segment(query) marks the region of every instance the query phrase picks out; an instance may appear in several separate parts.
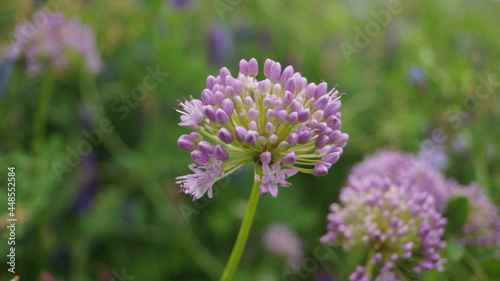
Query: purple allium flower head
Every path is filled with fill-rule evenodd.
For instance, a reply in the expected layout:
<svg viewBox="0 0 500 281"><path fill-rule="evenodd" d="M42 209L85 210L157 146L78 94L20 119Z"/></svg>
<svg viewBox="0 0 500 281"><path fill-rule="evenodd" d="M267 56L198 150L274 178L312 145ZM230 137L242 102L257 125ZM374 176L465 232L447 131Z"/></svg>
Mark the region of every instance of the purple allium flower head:
<svg viewBox="0 0 500 281"><path fill-rule="evenodd" d="M466 136L462 134L460 134L455 136L452 140L451 145L452 150L456 153L462 156L467 156L469 152L470 146L470 142Z"/></svg>
<svg viewBox="0 0 500 281"><path fill-rule="evenodd" d="M434 196L417 187L415 183L406 182L402 184L398 183L387 177L379 175L371 175L363 178L351 177L349 181L349 186L343 189L340 196L341 205L335 203L331 205L331 212L327 217L327 234L320 239L324 243L338 243L347 251L354 247L364 247L372 252L366 264L381 266L379 274L388 274L393 272L393 268L405 264L411 265L416 273L426 270L435 269L442 269L443 260L439 253L445 246L445 242L441 240L446 220L435 208ZM350 278L350 280L371 280L364 277L364 270L361 266Z"/></svg>
<svg viewBox="0 0 500 281"><path fill-rule="evenodd" d="M94 34L90 29L84 26L77 20L72 20L66 19L64 15L59 13L52 13L42 9L35 13L33 22L37 23L36 25L29 23L22 24L16 28L13 42L8 52L8 57L14 60L25 56L26 64L26 72L32 75L37 74L43 71L43 61L47 60L52 67L59 71L66 70L73 55L76 54L82 57L89 72L96 74L100 70L101 66L101 60L97 53Z"/></svg>
<svg viewBox="0 0 500 281"><path fill-rule="evenodd" d="M282 68L280 63L267 59L264 65L264 80L258 80L258 62L254 59L241 61L239 65L240 71L234 78L226 67L222 68L217 77L209 76L206 82L207 88L202 91L201 99L191 98L179 104L181 116L180 126L185 126L196 134L196 138L191 135L182 135L177 142L180 148L191 153L193 160L197 163L189 167L196 173L176 178L183 191L197 199L207 192L212 197L212 185L219 179L230 174L245 164L253 162L262 167L263 174L255 177L262 183L260 187L261 194L269 193L273 196L277 195L279 186L287 187L292 185L285 180L299 171L319 176L326 175L331 166L337 162L348 140L348 135L341 132L340 94L337 88L327 92L327 83L314 84L310 83L290 66ZM215 147L202 139L213 141L218 148L218 156Z"/></svg>
<svg viewBox="0 0 500 281"><path fill-rule="evenodd" d="M469 214L465 225L458 237L463 244L473 246L479 246L485 248L500 246L500 212L498 207L494 205L490 198L475 182L465 187L450 179L450 199L454 197L464 197L468 199L469 205Z"/></svg>
<svg viewBox="0 0 500 281"><path fill-rule="evenodd" d="M426 191L434 196L436 207L438 211L443 211L447 200L448 186L445 179L440 172L429 165L418 157L413 155L400 152L382 151L367 158L362 162L354 167L350 179L361 179L375 175L383 175L393 180L396 184L405 185L410 185L422 191Z"/></svg>
<svg viewBox="0 0 500 281"><path fill-rule="evenodd" d="M355 272L350 275L349 277L349 281L370 281L370 277L366 274L366 270L364 267L360 266L358 266Z"/></svg>
<svg viewBox="0 0 500 281"><path fill-rule="evenodd" d="M399 277L398 279L394 272L387 271L380 274L376 277L375 281L400 281Z"/></svg>
<svg viewBox="0 0 500 281"><path fill-rule="evenodd" d="M293 268L300 265L300 263L304 257L304 246L300 239L292 229L288 225L284 224L272 224L266 231L263 238L263 242L266 249L271 253L275 255L285 257L289 268Z"/></svg>

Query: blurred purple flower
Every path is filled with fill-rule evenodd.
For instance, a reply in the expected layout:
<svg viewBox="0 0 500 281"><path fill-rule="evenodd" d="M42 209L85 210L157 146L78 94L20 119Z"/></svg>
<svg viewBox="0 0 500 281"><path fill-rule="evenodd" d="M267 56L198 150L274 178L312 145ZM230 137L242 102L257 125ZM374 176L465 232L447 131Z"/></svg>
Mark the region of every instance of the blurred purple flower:
<svg viewBox="0 0 500 281"><path fill-rule="evenodd" d="M56 281L56 280L50 272L46 270L43 270L41 275L39 281Z"/></svg>
<svg viewBox="0 0 500 281"><path fill-rule="evenodd" d="M234 47L234 39L232 30L226 25L219 24L212 27L209 33L208 39L209 53L210 62L215 65L222 65L228 62L233 55Z"/></svg>
<svg viewBox="0 0 500 281"><path fill-rule="evenodd" d="M475 246L479 246L487 249L500 246L500 215L499 208L495 205L487 194L475 182L465 187L460 185L454 180L449 180L450 190L450 199L457 197L464 197L468 199L469 205L469 212L467 220L462 232L459 236L460 241L466 245Z"/></svg>
<svg viewBox="0 0 500 281"><path fill-rule="evenodd" d="M72 20L66 19L64 15L60 13L52 13L42 9L36 12L32 21L40 24L34 25L30 23L25 23L18 26L15 31L14 40L8 52L8 57L15 60L24 57L26 62L26 72L31 75L42 73L45 60L58 71L64 71L68 68L73 55L76 54L82 57L89 72L96 74L101 68L101 61L96 48L94 35L91 29L84 26L77 20Z"/></svg>
<svg viewBox="0 0 500 281"><path fill-rule="evenodd" d="M6 59L1 62L0 63L0 99L3 97L4 93L9 81L10 77L12 74L12 60L8 59Z"/></svg>
<svg viewBox="0 0 500 281"><path fill-rule="evenodd" d="M412 86L421 90L425 88L426 86L427 81L426 76L422 68L416 65L412 65L408 70L407 74L407 78L410 83Z"/></svg>
<svg viewBox="0 0 500 281"><path fill-rule="evenodd" d="M257 43L256 46L259 50L263 50L267 49L273 45L273 36L270 30L266 28L256 28L254 26L243 25L236 27L234 34L235 34L235 42L238 42L243 45L249 44L253 44Z"/></svg>
<svg viewBox="0 0 500 281"><path fill-rule="evenodd" d="M191 1L189 0L167 0L170 6L174 8L182 10L183 9L187 8Z"/></svg>
<svg viewBox="0 0 500 281"><path fill-rule="evenodd" d="M175 178L183 192L192 196L194 201L206 194L211 198L213 194L212 188L215 182L237 170L245 164L253 162L263 168L254 176L255 182L262 182L259 188L261 195L269 193L276 198L279 186L288 187L292 185L285 180L300 171L318 176L325 176L340 157L348 140L348 135L341 132L341 115L340 111L342 94L335 88L329 91L326 83L310 83L289 65L282 71L281 64L268 59L264 64L265 79L258 81L258 62L254 59L240 61L240 73L234 78L226 67L221 69L217 77L209 76L206 82L207 87L201 94L201 99L191 98L179 104L181 116L179 125L187 127L192 133L180 136L177 142L179 148L188 152L195 163L188 166L195 173ZM207 143L204 138L210 140L216 144Z"/></svg>
<svg viewBox="0 0 500 281"><path fill-rule="evenodd" d="M385 272L383 273L382 273L376 277L375 281L400 281L400 279L392 272Z"/></svg>
<svg viewBox="0 0 500 281"><path fill-rule="evenodd" d="M96 152L90 152L88 155L84 156L81 168L80 169L81 186L72 208L74 213L78 215L83 213L88 210L92 203L99 187L99 183L97 177L97 172L98 158Z"/></svg>
<svg viewBox="0 0 500 281"><path fill-rule="evenodd" d="M427 164L431 167L438 170L445 170L449 165L449 158L447 154L443 145L435 143L432 139L427 139L420 145L420 150L418 154L418 158L423 162Z"/></svg>
<svg viewBox="0 0 500 281"><path fill-rule="evenodd" d="M463 156L466 156L468 153L470 145L469 141L465 135L461 134L456 136L452 139L451 146L452 150L456 153Z"/></svg>
<svg viewBox="0 0 500 281"><path fill-rule="evenodd" d="M420 158L413 155L400 152L382 151L368 157L362 162L358 164L352 169L352 173L348 180L355 179L360 180L373 175L381 175L389 178L399 185L407 186L409 185L413 186L421 191L426 191L434 197L437 210L441 212L444 210L448 194L448 186L445 179L442 174Z"/></svg>
<svg viewBox="0 0 500 281"><path fill-rule="evenodd" d="M349 277L349 281L369 281L371 280L367 273L365 268L361 266L356 267L356 271L352 273Z"/></svg>
<svg viewBox="0 0 500 281"><path fill-rule="evenodd" d="M304 257L304 246L300 239L292 229L286 224L272 224L266 231L263 238L263 242L265 247L268 251L274 255L279 256L285 257L287 262L287 266L292 269L298 267Z"/></svg>
<svg viewBox="0 0 500 281"><path fill-rule="evenodd" d="M440 252L445 246L445 242L441 240L447 220L435 209L434 197L429 193L416 186L416 182L406 182L398 183L385 176L372 174L362 178L350 176L348 186L343 189L340 196L341 205L336 203L331 205L331 212L327 217L327 234L320 239L324 243L338 243L347 251L360 246L370 250L369 258L366 262L372 265L379 265L380 269L375 275L393 276L394 268L400 266L411 266L415 273L433 269L443 270L444 259L440 258ZM360 267L351 275L350 280L370 280L366 275L364 267Z"/></svg>
<svg viewBox="0 0 500 281"><path fill-rule="evenodd" d="M337 281L338 279L333 277L330 273L321 267L319 267L319 269L315 272L314 276L314 280L317 281Z"/></svg>

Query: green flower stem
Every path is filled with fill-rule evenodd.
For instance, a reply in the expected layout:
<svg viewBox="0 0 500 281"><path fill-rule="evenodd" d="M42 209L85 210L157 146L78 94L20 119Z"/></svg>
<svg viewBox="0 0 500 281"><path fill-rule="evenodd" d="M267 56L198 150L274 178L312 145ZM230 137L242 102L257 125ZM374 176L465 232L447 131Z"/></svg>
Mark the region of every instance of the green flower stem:
<svg viewBox="0 0 500 281"><path fill-rule="evenodd" d="M52 74L53 73L49 73L42 83L41 94L40 98L35 115L34 140L34 148L37 153L41 151L44 142L45 136L45 129L46 125L47 113L54 86L54 78Z"/></svg>
<svg viewBox="0 0 500 281"><path fill-rule="evenodd" d="M371 278L377 277L375 276L374 267L371 263L372 260L375 255L375 251L371 250L370 251L366 260L365 266L365 271L367 275Z"/></svg>
<svg viewBox="0 0 500 281"><path fill-rule="evenodd" d="M465 253L464 257L464 261L469 267L473 275L471 276L475 279L471 279L473 280L487 280L487 276L483 269L483 266L477 260L469 250L466 250ZM474 278L475 276L477 279Z"/></svg>
<svg viewBox="0 0 500 281"><path fill-rule="evenodd" d="M259 192L259 182L254 182L251 192L249 200L242 223L234 246L230 256L223 273L219 281L228 281L232 280L234 274L237 268L244 250L248 237L252 224L255 213L260 195ZM262 168L260 165L256 165L256 174L262 177Z"/></svg>

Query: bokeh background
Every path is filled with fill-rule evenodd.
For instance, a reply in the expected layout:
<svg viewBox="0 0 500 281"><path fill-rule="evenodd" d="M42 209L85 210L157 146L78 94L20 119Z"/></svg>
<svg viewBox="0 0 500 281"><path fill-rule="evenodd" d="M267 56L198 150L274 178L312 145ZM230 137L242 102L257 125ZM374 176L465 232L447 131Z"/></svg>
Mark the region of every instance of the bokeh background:
<svg viewBox="0 0 500 281"><path fill-rule="evenodd" d="M264 234L272 224L281 223L293 230L303 246L303 260L314 256L325 229L329 203L336 202L352 166L381 148L425 155L430 163L465 185L476 180L498 206L500 202L500 97L500 40L497 23L500 6L498 1L380 1L174 0L30 1L2 1L0 12L0 54L7 53L10 35L18 24L31 20L35 11L43 7L50 11L63 13L69 18L77 18L94 32L103 69L94 76L76 58L67 71L56 73L49 68L36 75L26 75L23 60L13 61L0 56L0 166L1 264L0 281L14 277L6 271L7 166L16 166L17 200L16 273L24 280L100 280L218 280L236 238L253 178L251 166L218 183L216 197L193 202L187 195L180 194L174 178L189 172L190 156L176 146L177 137L189 131L178 125L177 100L199 96L209 75L216 75L223 65L236 74L240 59L257 58L261 68L266 57L292 66L311 82L325 81L348 94L342 100L343 131L351 136L344 154L326 178L300 174L290 179L294 186L281 189L277 199L268 195L261 198L252 232L235 280L346 280L357 264L356 258L332 247L326 260L309 262L301 277L285 277L289 269L286 258L271 254L265 247ZM420 280L499 280L500 262L489 249L452 248L442 252L450 258L445 273L432 272L422 275ZM132 93L152 71L162 72L144 98L134 99ZM49 96L43 138L36 138L37 111L45 96ZM382 22L379 17L391 4L400 7ZM89 134L99 141L89 147ZM77 150L91 147L83 156Z"/></svg>

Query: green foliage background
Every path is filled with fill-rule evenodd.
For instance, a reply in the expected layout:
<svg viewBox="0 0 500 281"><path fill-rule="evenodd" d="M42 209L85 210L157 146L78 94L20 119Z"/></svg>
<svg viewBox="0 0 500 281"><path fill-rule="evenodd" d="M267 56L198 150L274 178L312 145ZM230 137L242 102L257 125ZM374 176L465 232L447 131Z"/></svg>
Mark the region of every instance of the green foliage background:
<svg viewBox="0 0 500 281"><path fill-rule="evenodd" d="M272 256L263 247L262 236L268 226L277 222L288 223L308 247L307 257L314 257L319 237L325 233L325 220L329 204L336 202L352 165L381 148L417 153L425 139L433 139L433 132L443 132L437 142L443 145L450 161L445 173L465 184L476 180L496 202L500 204L500 110L500 40L497 23L500 6L499 1L398 1L401 12L393 14L387 24L369 37L367 47L356 48L356 27L364 31L376 14L388 9L389 1L279 1L275 0L237 1L188 1L188 6L180 10L168 2L156 0L93 0L87 1L60 1L57 9L73 17L78 17L95 31L105 69L95 78L76 65L61 76L48 71L33 77L26 76L22 62L17 63L0 99L0 178L5 186L8 166L16 166L18 215L23 217L17 226L16 269L22 280L38 280L46 270L58 281L113 280L113 272L124 273L138 280L218 280L235 239L252 181L251 166L217 184L220 191L213 199L194 202L186 195L179 194L173 178L188 173L189 155L176 147L176 139L188 130L178 126L177 100L199 95L204 88L207 75L216 75L223 64L234 74L240 59L256 58L262 66L266 57L292 66L313 82L325 81L347 93L341 106L343 130L351 136L345 152L327 177L318 178L308 175L293 176L291 189L281 188L277 198L261 197L252 233L235 280L282 280L286 267L283 259ZM499 260L493 258L493 250L463 249L451 237L445 254L450 258L445 273L431 272L422 276L420 280L496 280L500 279ZM82 132L96 129L108 117L113 127L112 132L103 134L103 142L91 147L97 159L95 170L96 191L87 196L84 189L90 178L85 164L79 164L61 172L54 163L68 163L69 155L87 140ZM31 17L36 8L55 3L39 1L11 1L3 4L0 13L0 50L8 47L8 35L18 24ZM307 271L302 280L317 280L313 271L321 269L339 280L346 280L357 264L357 257L334 247L328 259L315 265L315 270ZM142 85L147 67L169 73L142 101L127 105L128 115L113 109L113 104L124 106L136 86ZM224 52L223 61L214 62L209 41L211 29L221 26L228 28L233 52ZM47 115L46 138L34 140L35 112L45 91L52 91ZM1 281L12 278L5 269L8 233L2 225L0 245ZM415 87L408 78L410 68L418 66L426 76L422 84ZM7 195L3 187L0 196L0 215L7 215ZM84 211L75 211L75 200L86 198ZM345 43L357 49L351 56L345 56ZM35 141L43 145L36 150Z"/></svg>

